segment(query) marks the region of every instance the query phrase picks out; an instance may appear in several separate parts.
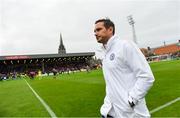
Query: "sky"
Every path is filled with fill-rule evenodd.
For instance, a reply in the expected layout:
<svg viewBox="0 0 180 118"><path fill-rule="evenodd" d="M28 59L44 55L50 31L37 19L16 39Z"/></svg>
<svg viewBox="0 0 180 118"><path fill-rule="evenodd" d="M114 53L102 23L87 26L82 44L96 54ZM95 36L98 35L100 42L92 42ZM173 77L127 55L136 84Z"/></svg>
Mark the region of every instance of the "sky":
<svg viewBox="0 0 180 118"><path fill-rule="evenodd" d="M167 44L176 43L180 38L180 0L0 0L0 56L11 55L18 55L41 54L53 54L58 53L58 49L60 41L60 33L62 34L63 42L65 46L67 53L90 52L98 52L101 45L97 43L94 34L94 22L99 19L104 18L110 18L114 22L116 29L116 34L122 39L129 40L133 40L132 29L131 25L128 24L127 16L132 15L135 22L135 28L138 46L141 48L147 48L148 46L152 48L164 45L164 41Z"/></svg>

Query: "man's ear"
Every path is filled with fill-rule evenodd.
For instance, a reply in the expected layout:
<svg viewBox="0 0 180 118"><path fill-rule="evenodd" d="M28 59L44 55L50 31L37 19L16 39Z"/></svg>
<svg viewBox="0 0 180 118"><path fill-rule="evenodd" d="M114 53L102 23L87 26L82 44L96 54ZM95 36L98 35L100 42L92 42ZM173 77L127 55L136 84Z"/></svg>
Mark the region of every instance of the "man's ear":
<svg viewBox="0 0 180 118"><path fill-rule="evenodd" d="M109 27L109 29L107 29L113 33L113 27Z"/></svg>

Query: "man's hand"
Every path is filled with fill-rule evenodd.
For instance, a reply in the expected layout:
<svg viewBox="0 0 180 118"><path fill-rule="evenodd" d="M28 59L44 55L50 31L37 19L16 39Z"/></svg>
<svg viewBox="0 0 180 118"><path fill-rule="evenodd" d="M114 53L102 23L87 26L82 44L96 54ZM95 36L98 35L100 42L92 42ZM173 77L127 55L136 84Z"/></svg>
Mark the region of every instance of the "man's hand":
<svg viewBox="0 0 180 118"><path fill-rule="evenodd" d="M132 109L135 105L136 105L138 101L134 99L130 96L128 98L128 102Z"/></svg>

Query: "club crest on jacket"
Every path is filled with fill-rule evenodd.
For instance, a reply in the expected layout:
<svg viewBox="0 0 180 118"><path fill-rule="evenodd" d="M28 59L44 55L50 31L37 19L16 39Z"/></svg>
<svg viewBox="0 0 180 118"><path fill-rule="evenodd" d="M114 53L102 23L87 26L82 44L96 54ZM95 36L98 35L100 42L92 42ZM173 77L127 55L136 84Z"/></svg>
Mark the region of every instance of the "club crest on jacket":
<svg viewBox="0 0 180 118"><path fill-rule="evenodd" d="M115 55L113 52L110 56L110 60L112 61L113 59L114 61Z"/></svg>

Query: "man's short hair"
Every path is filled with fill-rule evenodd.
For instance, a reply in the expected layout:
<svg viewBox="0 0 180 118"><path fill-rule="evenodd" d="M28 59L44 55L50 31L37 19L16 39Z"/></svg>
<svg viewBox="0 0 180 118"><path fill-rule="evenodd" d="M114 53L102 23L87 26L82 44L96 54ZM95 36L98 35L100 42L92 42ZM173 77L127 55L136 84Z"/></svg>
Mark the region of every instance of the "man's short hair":
<svg viewBox="0 0 180 118"><path fill-rule="evenodd" d="M104 22L104 25L106 29L110 28L111 26L113 29L113 36L115 33L115 26L113 22L108 18L104 18L106 19L100 19L95 22L95 24L99 23L100 22Z"/></svg>

